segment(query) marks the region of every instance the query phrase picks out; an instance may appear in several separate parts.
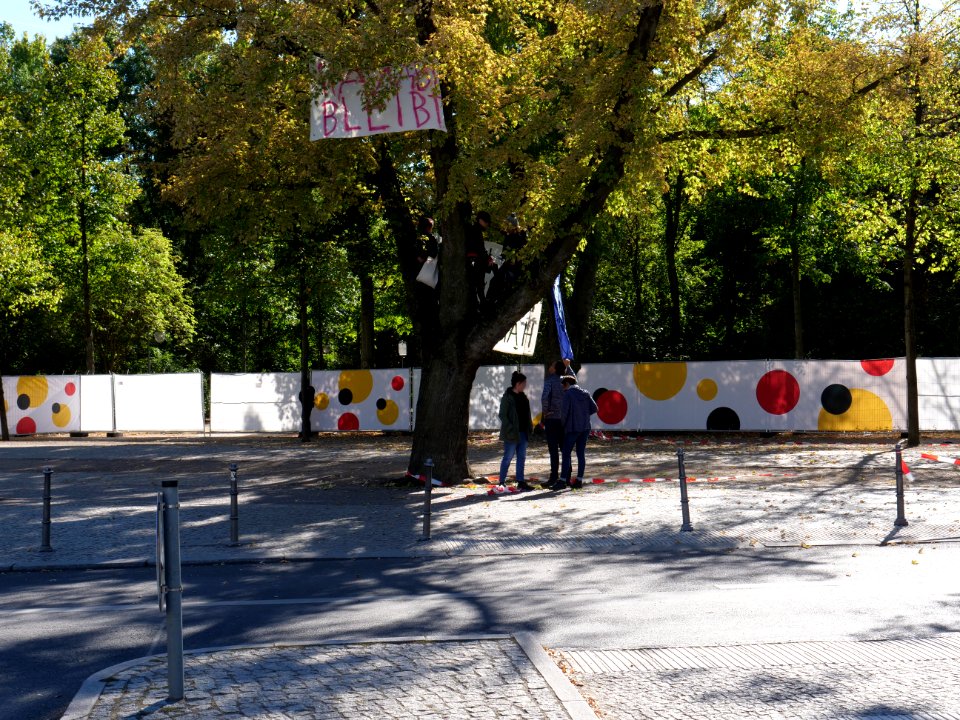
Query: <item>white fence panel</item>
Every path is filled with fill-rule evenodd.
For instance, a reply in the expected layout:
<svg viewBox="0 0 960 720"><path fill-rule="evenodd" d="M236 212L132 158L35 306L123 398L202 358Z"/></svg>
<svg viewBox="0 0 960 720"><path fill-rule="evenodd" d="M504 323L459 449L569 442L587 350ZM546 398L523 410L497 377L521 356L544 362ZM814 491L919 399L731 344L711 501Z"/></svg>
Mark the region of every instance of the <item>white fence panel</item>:
<svg viewBox="0 0 960 720"><path fill-rule="evenodd" d="M80 430L87 433L92 432L110 432L115 430L114 417L113 376L109 375L83 375L79 377L80 397Z"/></svg>
<svg viewBox="0 0 960 720"><path fill-rule="evenodd" d="M921 358L917 360L919 418L921 430L960 430L960 358Z"/></svg>
<svg viewBox="0 0 960 720"><path fill-rule="evenodd" d="M204 428L202 373L184 373L180 374L113 375L116 430L122 432L203 432Z"/></svg>
<svg viewBox="0 0 960 720"><path fill-rule="evenodd" d="M300 428L300 408L298 397L300 390L300 374L293 373L222 374L213 373L210 382L210 426L212 432L297 432Z"/></svg>

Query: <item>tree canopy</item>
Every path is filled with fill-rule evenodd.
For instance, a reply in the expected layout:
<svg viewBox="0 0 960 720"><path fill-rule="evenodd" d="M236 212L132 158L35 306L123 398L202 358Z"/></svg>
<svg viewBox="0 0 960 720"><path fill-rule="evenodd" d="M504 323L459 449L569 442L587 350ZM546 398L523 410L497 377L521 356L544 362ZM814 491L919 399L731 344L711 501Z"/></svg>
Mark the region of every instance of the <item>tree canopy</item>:
<svg viewBox="0 0 960 720"><path fill-rule="evenodd" d="M37 174L11 168L0 184L0 214L15 228L53 221L69 257L72 221L106 222L100 243L122 238L154 248L153 223L172 241L165 253L190 282L167 284L168 314L126 329L141 336L149 326L180 327L185 344L194 325L178 310L196 304L198 343L180 359L208 369L265 370L396 363L395 341L412 332L424 371L410 465L414 471L430 456L442 477L466 477L467 398L476 367L493 359L492 346L546 291L559 273L571 302L576 350L582 359L911 354L911 341L934 335L911 320L913 303L954 282L955 118L956 19L947 7L934 15L913 1L842 12L827 3L762 0L674 3L607 0L578 3L511 2L227 0L208 6L180 0L60 0L49 12L89 13L94 26L46 57L42 42L5 43L31 61L8 64L4 88L30 87L45 66L69 59L50 94L66 115L35 136L46 148L88 122L98 133L78 166L75 140L50 167L59 191L24 193ZM407 68L428 68L439 76L446 130L309 142L309 106L316 91L360 73L370 109L384 105ZM475 216L481 209L492 215L495 240L512 212L526 231L526 243L514 251L515 278L478 308L472 299L465 253ZM417 286L417 219L434 216L440 235L441 282L435 293ZM888 326L902 301L907 344ZM855 328L833 328L808 321L826 312ZM51 209L18 216L17 196ZM124 334L99 323L101 339ZM125 193L130 179L139 183L139 199Z"/></svg>

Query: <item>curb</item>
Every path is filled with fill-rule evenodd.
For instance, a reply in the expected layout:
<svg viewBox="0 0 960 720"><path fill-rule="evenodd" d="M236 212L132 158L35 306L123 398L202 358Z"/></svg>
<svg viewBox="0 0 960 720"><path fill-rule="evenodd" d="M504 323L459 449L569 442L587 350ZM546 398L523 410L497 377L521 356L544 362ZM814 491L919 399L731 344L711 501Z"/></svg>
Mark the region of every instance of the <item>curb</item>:
<svg viewBox="0 0 960 720"><path fill-rule="evenodd" d="M486 634L443 636L406 636L387 638L345 638L327 641L296 641L207 647L185 651L184 655L193 655L256 649L302 647L318 647L338 645L464 642L514 639L546 682L573 720L596 720L596 715L574 686L549 657L531 633L517 633L512 635ZM137 658L116 664L92 674L85 680L62 716L60 720L87 720L111 677L130 668L164 658L165 653Z"/></svg>

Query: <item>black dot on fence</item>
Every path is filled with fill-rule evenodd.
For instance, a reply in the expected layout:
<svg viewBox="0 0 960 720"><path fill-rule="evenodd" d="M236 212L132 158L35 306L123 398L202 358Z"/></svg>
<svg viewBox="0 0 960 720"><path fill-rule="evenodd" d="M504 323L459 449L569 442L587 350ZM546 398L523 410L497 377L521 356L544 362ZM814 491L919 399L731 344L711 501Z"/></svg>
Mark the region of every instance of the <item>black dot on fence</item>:
<svg viewBox="0 0 960 720"><path fill-rule="evenodd" d="M726 407L718 407L711 412L707 419L707 430L736 431L740 429L740 420L737 414L733 409Z"/></svg>
<svg viewBox="0 0 960 720"><path fill-rule="evenodd" d="M842 414L848 410L852 403L852 395L849 389L843 385L839 384L833 384L826 387L821 394L821 404L824 409L831 414L838 415Z"/></svg>

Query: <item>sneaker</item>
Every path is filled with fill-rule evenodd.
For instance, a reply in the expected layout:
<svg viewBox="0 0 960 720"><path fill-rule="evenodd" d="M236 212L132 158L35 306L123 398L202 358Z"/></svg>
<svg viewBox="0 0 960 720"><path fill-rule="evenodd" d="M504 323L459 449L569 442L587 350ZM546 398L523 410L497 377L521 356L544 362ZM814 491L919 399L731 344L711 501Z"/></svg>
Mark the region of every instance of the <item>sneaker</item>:
<svg viewBox="0 0 960 720"><path fill-rule="evenodd" d="M567 482L560 480L558 480L553 482L548 486L550 490L555 491L563 490L568 487Z"/></svg>
<svg viewBox="0 0 960 720"><path fill-rule="evenodd" d="M530 491L535 490L533 486L524 481L519 481L516 485L517 490L522 491Z"/></svg>
<svg viewBox="0 0 960 720"><path fill-rule="evenodd" d="M578 478L575 480L571 481L570 486L571 484L571 488L578 489L582 488L583 487L583 483L582 478Z"/></svg>

